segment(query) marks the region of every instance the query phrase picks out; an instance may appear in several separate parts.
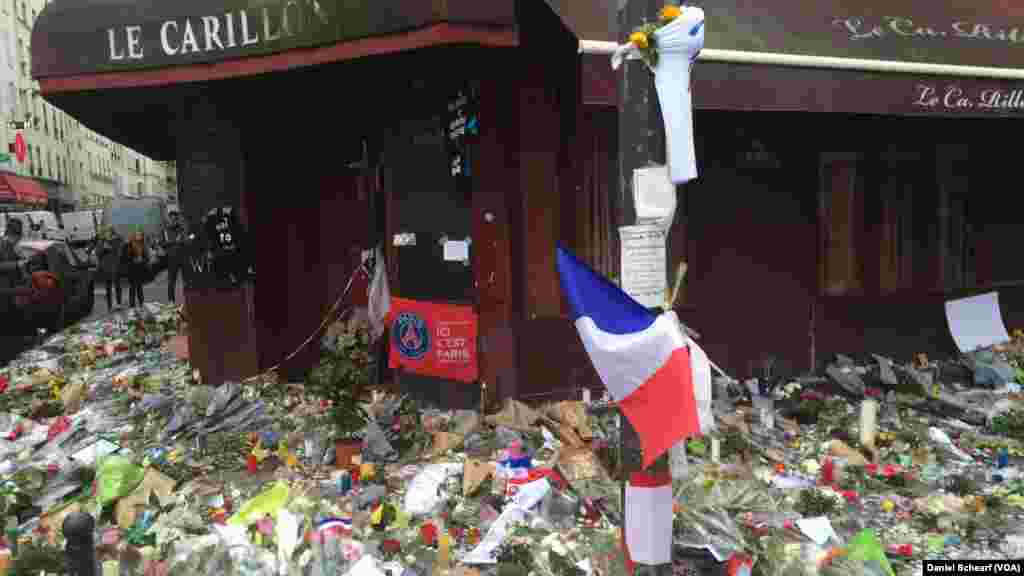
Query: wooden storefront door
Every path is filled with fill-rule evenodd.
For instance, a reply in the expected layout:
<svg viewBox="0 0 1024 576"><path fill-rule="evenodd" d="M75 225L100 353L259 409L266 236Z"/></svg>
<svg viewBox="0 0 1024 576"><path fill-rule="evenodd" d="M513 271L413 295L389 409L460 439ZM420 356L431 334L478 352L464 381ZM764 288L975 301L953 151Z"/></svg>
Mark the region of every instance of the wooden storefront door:
<svg viewBox="0 0 1024 576"><path fill-rule="evenodd" d="M468 178L458 178L452 175L450 152L447 148L440 116L424 114L421 120L400 121L395 137L384 144L381 162L383 166L383 186L387 193L388 225L385 241L389 244L394 296L415 300L473 306L477 302L472 262L448 261L444 258L444 240L462 241L470 238L472 254L471 199ZM472 408L479 404L479 387L475 385L397 371L393 376L400 389L424 405L433 405L449 408ZM414 242L395 245L395 235L415 238ZM439 112L446 105L443 97L433 99Z"/></svg>

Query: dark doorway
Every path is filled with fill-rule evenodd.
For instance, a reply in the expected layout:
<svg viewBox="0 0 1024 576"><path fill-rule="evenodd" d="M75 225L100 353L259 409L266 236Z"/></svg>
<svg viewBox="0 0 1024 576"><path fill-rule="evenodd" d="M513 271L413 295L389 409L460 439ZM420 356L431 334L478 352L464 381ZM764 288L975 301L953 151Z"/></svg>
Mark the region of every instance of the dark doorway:
<svg viewBox="0 0 1024 576"><path fill-rule="evenodd" d="M445 261L443 241L469 239L471 232L471 199L468 193L467 175L452 174L452 155L446 130L446 93L420 90L417 99L420 104L418 119L401 121L383 156L384 188L389 192L390 228L386 236L395 265L395 296L422 301L467 305L476 303L473 269L469 262ZM423 404L449 408L472 408L479 403L479 390L476 385L396 371L394 378L400 389ZM394 240L397 234L415 240L396 246Z"/></svg>

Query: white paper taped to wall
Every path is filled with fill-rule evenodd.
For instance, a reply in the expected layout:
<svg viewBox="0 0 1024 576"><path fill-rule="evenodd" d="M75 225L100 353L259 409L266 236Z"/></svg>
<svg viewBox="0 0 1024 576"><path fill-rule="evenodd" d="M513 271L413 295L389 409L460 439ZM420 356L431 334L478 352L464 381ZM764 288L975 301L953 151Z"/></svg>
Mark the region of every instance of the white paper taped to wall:
<svg viewBox="0 0 1024 576"><path fill-rule="evenodd" d="M959 350L965 353L1007 342L1010 338L1002 318L997 291L986 294L945 302L947 320L951 334Z"/></svg>
<svg viewBox="0 0 1024 576"><path fill-rule="evenodd" d="M669 177L669 170L667 166L652 166L634 170L633 185L634 201L637 220L636 224L659 224L666 228L671 226L677 206L676 186L672 183Z"/></svg>

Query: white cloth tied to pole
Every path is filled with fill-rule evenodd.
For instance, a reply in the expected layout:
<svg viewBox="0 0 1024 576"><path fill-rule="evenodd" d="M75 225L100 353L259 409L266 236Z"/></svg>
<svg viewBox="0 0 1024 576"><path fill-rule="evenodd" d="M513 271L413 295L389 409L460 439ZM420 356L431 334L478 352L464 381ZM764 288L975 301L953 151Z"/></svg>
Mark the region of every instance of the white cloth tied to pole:
<svg viewBox="0 0 1024 576"><path fill-rule="evenodd" d="M704 44L704 11L699 7L683 6L681 15L654 33L658 54L658 62L654 69L656 87L665 125L668 163L672 182L678 185L697 178L697 171L693 138L692 101L690 86L691 68ZM612 67L617 70L624 58L639 59L639 50L630 42L619 47L612 56Z"/></svg>

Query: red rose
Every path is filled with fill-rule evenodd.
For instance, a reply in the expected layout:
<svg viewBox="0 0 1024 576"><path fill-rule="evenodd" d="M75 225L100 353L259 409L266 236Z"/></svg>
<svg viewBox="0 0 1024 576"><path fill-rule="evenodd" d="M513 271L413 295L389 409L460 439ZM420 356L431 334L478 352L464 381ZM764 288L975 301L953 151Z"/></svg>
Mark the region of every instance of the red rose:
<svg viewBox="0 0 1024 576"><path fill-rule="evenodd" d="M0 393L1 393L5 392L9 385L9 381L4 377L0 375Z"/></svg>
<svg viewBox="0 0 1024 576"><path fill-rule="evenodd" d="M878 472L878 465L873 463L870 463L865 466L865 470L869 473L873 475L877 474Z"/></svg>
<svg viewBox="0 0 1024 576"><path fill-rule="evenodd" d="M401 545L399 541L391 539L386 540L382 541L381 546L381 550L384 554L389 555L394 555L400 553L401 549Z"/></svg>
<svg viewBox="0 0 1024 576"><path fill-rule="evenodd" d="M431 546L435 544L438 533L437 529L432 523L426 523L420 527L420 536L424 545Z"/></svg>
<svg viewBox="0 0 1024 576"><path fill-rule="evenodd" d="M901 471L900 467L895 465L889 464L884 467L883 472L884 477L891 477L897 475Z"/></svg>
<svg viewBox="0 0 1024 576"><path fill-rule="evenodd" d="M904 556L913 556L913 545L909 544L903 544L901 545L893 545L889 547L889 552L897 555Z"/></svg>

